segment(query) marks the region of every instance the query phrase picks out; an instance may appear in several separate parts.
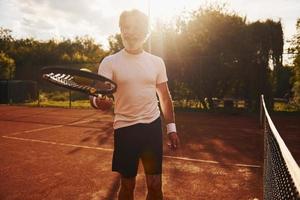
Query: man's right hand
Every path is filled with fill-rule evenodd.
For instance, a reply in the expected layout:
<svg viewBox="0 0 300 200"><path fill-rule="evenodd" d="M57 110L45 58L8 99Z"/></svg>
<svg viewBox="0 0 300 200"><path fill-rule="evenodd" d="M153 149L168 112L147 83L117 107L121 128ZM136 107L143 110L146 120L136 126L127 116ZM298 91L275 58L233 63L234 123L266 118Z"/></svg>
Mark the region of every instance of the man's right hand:
<svg viewBox="0 0 300 200"><path fill-rule="evenodd" d="M110 98L106 96L98 97L91 96L89 97L91 106L96 109L99 109L105 111L110 110L113 104L113 99Z"/></svg>

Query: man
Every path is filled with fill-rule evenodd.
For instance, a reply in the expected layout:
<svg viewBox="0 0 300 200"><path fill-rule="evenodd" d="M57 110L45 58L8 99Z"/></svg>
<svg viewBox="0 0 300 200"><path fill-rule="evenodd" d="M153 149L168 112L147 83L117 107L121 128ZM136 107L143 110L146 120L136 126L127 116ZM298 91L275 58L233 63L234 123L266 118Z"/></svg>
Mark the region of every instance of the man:
<svg viewBox="0 0 300 200"><path fill-rule="evenodd" d="M145 14L137 10L125 11L120 15L119 24L124 49L113 55L104 58L99 67L98 73L116 82L119 87L114 95L115 106L114 111L115 115L114 120L114 149L112 165L112 170L120 173L121 177L121 183L118 198L121 200L132 200L134 196L135 178L137 174L139 159L142 161L146 176L147 190L148 188L147 200L159 200L163 199L162 188L162 135L160 115L156 94L158 95L166 126L171 149L176 149L179 144L179 139L176 130L173 105L167 83L166 69L162 59L143 50L143 45L148 35L148 19ZM91 98L91 104L96 108L105 108L113 102L110 98Z"/></svg>

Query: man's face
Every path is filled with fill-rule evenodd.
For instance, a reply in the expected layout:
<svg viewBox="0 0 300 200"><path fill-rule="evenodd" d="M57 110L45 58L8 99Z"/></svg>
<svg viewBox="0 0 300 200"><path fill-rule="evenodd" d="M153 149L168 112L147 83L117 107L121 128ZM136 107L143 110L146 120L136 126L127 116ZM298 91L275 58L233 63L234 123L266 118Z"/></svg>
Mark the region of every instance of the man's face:
<svg viewBox="0 0 300 200"><path fill-rule="evenodd" d="M127 16L124 20L122 25L121 28L121 36L124 47L128 50L137 50L142 48L145 38L146 34L141 25L142 24L138 24L137 20L133 17L131 16Z"/></svg>

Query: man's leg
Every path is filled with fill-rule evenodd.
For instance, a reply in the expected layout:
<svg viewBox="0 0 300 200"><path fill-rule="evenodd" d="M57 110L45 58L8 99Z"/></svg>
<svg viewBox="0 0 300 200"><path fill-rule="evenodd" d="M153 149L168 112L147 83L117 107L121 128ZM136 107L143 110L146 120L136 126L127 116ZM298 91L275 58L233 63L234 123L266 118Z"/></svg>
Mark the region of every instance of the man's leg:
<svg viewBox="0 0 300 200"><path fill-rule="evenodd" d="M133 125L127 127L116 129L114 135L114 150L112 162L112 171L116 171L121 175L120 186L118 194L118 200L133 200L134 198L135 178L137 174L138 167L139 161L139 145L140 143L137 135L140 135L139 125Z"/></svg>
<svg viewBox="0 0 300 200"><path fill-rule="evenodd" d="M122 176L121 175L121 180L120 189L118 195L118 200L132 200L134 199L134 195L135 181L136 183L135 177L131 178L126 178Z"/></svg>
<svg viewBox="0 0 300 200"><path fill-rule="evenodd" d="M141 154L141 158L146 176L146 180L148 192L146 200L163 200L162 185L162 148L163 150L162 142L162 138L161 121L159 117L158 119L151 123L146 126L143 132L147 142L144 143L143 150Z"/></svg>
<svg viewBox="0 0 300 200"><path fill-rule="evenodd" d="M157 174L159 175L146 175L146 179L147 187L148 191L146 200L163 200L162 185L162 178L161 174Z"/></svg>

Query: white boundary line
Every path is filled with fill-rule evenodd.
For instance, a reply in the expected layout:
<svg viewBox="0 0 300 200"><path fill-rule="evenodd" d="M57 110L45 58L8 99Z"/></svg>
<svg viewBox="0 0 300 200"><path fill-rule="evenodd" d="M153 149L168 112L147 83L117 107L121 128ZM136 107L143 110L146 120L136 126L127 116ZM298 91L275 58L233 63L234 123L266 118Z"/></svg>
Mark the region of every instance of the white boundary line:
<svg viewBox="0 0 300 200"><path fill-rule="evenodd" d="M56 128L60 128L66 125L55 125L51 126L40 128L28 130L15 132L8 135L12 136L21 134L26 133L38 132L39 131L51 129ZM5 137L4 135L3 137Z"/></svg>
<svg viewBox="0 0 300 200"><path fill-rule="evenodd" d="M65 143L60 143L56 142L39 140L33 139L22 138L9 136L2 136L3 138L24 141L34 142L48 144L64 146L75 147L87 149L90 149L104 151L113 152L113 149L97 147L93 147L82 145L69 144ZM217 161L208 160L196 159L186 157L168 156L163 156L164 158L178 160L183 161L198 162L202 163L219 164L223 164ZM223 165L229 165L239 167L257 168L261 168L261 166L257 165L239 164L225 164Z"/></svg>
<svg viewBox="0 0 300 200"><path fill-rule="evenodd" d="M111 152L113 151L112 149L97 147L93 147L82 145L69 144L65 143L60 143L51 141L47 141L34 139L21 138L17 137L5 136L1 136L4 138L17 140L24 141L34 142L48 144L64 146L75 147L89 149L99 150L103 151L107 151Z"/></svg>
<svg viewBox="0 0 300 200"><path fill-rule="evenodd" d="M17 135L25 133L29 133L36 132L44 130L47 130L55 128L60 128L66 126L75 125L85 123L91 122L96 120L94 119L91 120L87 120L74 122L62 125L57 125L49 126L41 128L34 129L22 131L20 131L9 134L11 136Z"/></svg>
<svg viewBox="0 0 300 200"><path fill-rule="evenodd" d="M229 163L231 164L222 163L217 161L209 160L196 159L185 157L169 156L163 156L164 158L168 158L178 160L184 161L199 162L203 163L220 164L229 165L233 166L242 167L257 168L261 168L261 166L259 165L241 164L237 163L238 164L233 164Z"/></svg>

